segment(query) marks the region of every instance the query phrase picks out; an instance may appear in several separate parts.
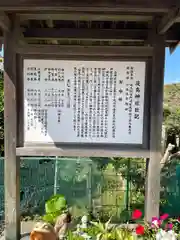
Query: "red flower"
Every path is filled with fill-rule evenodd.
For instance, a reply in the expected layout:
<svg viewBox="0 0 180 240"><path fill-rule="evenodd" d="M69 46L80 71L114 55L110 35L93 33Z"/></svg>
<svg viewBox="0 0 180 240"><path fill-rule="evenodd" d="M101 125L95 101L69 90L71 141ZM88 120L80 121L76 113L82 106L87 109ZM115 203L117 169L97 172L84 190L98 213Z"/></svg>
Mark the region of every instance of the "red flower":
<svg viewBox="0 0 180 240"><path fill-rule="evenodd" d="M134 210L132 214L132 218L133 220L141 218L142 214L142 212L141 211L137 209L138 210Z"/></svg>
<svg viewBox="0 0 180 240"><path fill-rule="evenodd" d="M168 223L165 225L165 229L168 230L172 230L173 228L173 224L172 223Z"/></svg>
<svg viewBox="0 0 180 240"><path fill-rule="evenodd" d="M160 216L160 219L163 220L167 219L169 216L168 214L162 214L164 215Z"/></svg>
<svg viewBox="0 0 180 240"><path fill-rule="evenodd" d="M173 226L173 224L171 223L168 224L168 229L172 230Z"/></svg>
<svg viewBox="0 0 180 240"><path fill-rule="evenodd" d="M180 222L180 217L179 218L178 216L177 221Z"/></svg>
<svg viewBox="0 0 180 240"><path fill-rule="evenodd" d="M138 225L136 228L136 234L139 235L143 235L145 230L144 231L144 227L142 225Z"/></svg>

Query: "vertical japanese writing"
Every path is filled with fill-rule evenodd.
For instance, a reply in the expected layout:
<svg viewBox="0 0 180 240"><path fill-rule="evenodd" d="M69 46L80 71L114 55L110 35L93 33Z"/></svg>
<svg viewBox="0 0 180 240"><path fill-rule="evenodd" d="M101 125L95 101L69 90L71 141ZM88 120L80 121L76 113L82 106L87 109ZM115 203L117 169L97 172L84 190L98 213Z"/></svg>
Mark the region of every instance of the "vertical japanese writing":
<svg viewBox="0 0 180 240"><path fill-rule="evenodd" d="M135 83L135 102L134 115L134 119L137 120L139 119L139 115L140 109L139 110L140 104L140 96L141 98L140 91L140 82L138 79Z"/></svg>
<svg viewBox="0 0 180 240"><path fill-rule="evenodd" d="M131 141L135 143L142 143L142 137L143 127L142 129L144 95L145 63L139 62L117 61L109 62L66 60L26 60L24 64L24 95L25 101L24 105L25 129L25 138L28 143L32 138L36 137L38 142L43 142L45 138L47 143L55 141L57 142L98 143L130 143Z"/></svg>
<svg viewBox="0 0 180 240"><path fill-rule="evenodd" d="M132 132L132 106L133 92L133 84L130 84L129 91L129 109L128 107L129 111L129 118L128 133L131 134Z"/></svg>
<svg viewBox="0 0 180 240"><path fill-rule="evenodd" d="M73 98L73 128L75 132L77 129L77 124L76 126L77 118L77 113L76 115L77 111L77 103L76 105L77 99L77 93L76 89L77 85L77 68L74 68L74 75L73 73L74 77L73 75L74 79L74 86L73 93L74 91Z"/></svg>
<svg viewBox="0 0 180 240"><path fill-rule="evenodd" d="M47 82L59 82L64 81L64 68L44 68L44 74L45 76L44 81Z"/></svg>
<svg viewBox="0 0 180 240"><path fill-rule="evenodd" d="M128 124L129 122L128 127L128 134L131 135L132 131L132 111L133 95L133 82L132 82L134 79L134 69L131 65L130 67L127 67L127 79L130 79L131 84L130 82L129 87L129 100L128 109L129 119Z"/></svg>
<svg viewBox="0 0 180 240"><path fill-rule="evenodd" d="M32 82L30 81L35 82L40 82L41 72L40 73L40 68L32 67L28 67L27 70L27 81Z"/></svg>
<svg viewBox="0 0 180 240"><path fill-rule="evenodd" d="M112 69L114 68L109 69L103 68L74 68L74 94L72 98L73 100L73 128L76 133L76 137L103 138L108 138L109 108L109 96L111 101L113 97L113 108L112 133L112 137L115 138L116 136L116 100L117 72Z"/></svg>
<svg viewBox="0 0 180 240"><path fill-rule="evenodd" d="M113 85L113 103L112 114L113 116L112 121L112 137L115 138L116 136L116 93L117 77L117 73L118 72L114 71L114 77L113 81L114 79L113 83L114 87Z"/></svg>

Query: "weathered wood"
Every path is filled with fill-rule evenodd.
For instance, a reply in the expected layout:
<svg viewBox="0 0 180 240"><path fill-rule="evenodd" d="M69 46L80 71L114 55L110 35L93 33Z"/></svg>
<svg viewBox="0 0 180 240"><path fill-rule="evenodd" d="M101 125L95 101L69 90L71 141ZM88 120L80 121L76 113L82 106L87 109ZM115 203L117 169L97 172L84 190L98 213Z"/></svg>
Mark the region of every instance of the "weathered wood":
<svg viewBox="0 0 180 240"><path fill-rule="evenodd" d="M179 41L175 43L170 45L169 47L170 51L170 54L174 54L173 53L179 45L180 43L180 41Z"/></svg>
<svg viewBox="0 0 180 240"><path fill-rule="evenodd" d="M55 10L55 11L60 10L75 10L76 12L80 7L82 11L91 10L98 10L112 11L114 8L114 11L129 12L149 12L160 13L167 12L170 7L176 4L176 0L150 0L152 1L147 0L141 1L143 0L121 0L115 1L117 0L109 0L105 1L101 0L95 0L90 2L81 0L74 1L72 0L67 1L65 0L29 0L15 0L17 1L11 0L1 0L0 3L0 9L11 11L14 10L37 11L46 10L50 11Z"/></svg>
<svg viewBox="0 0 180 240"><path fill-rule="evenodd" d="M0 12L0 28L4 31L10 31L11 27L11 23L9 18L4 12Z"/></svg>
<svg viewBox="0 0 180 240"><path fill-rule="evenodd" d="M150 155L148 150L138 149L140 150L129 148L131 149L125 150L109 150L107 147L103 149L104 148L99 149L95 148L79 148L78 150L78 147L74 148L68 147L59 148L55 147L51 147L45 146L47 147L20 147L16 149L16 154L20 156L64 156L71 157L75 156L82 157L90 157L88 156L95 157L133 157L142 158L140 157L148 158Z"/></svg>
<svg viewBox="0 0 180 240"><path fill-rule="evenodd" d="M16 16L14 20L15 33L13 34L15 34L16 44L20 43L21 45L25 45L26 43L22 32L20 26L20 20L18 16Z"/></svg>
<svg viewBox="0 0 180 240"><path fill-rule="evenodd" d="M52 12L37 12L39 13L33 12L18 13L18 15L21 21L28 20L63 20L82 21L135 21L137 22L150 21L152 20L152 16L147 14L147 15L140 14L138 15L123 14L119 14L119 12L110 13L102 12L103 11L97 12L93 12L87 11L89 12L83 12L79 10L78 12L56 12L58 11Z"/></svg>
<svg viewBox="0 0 180 240"><path fill-rule="evenodd" d="M153 48L149 46L140 46L136 47L126 46L127 47L121 46L92 46L62 45L39 45L37 45L33 44L24 46L18 45L16 48L17 53L24 54L43 54L48 55L75 56L117 56L132 57L132 56L136 57L141 56L141 57L152 56L153 50Z"/></svg>
<svg viewBox="0 0 180 240"><path fill-rule="evenodd" d="M180 8L174 8L170 10L167 15L164 16L159 24L157 30L158 28L158 33L161 34L163 34L167 32L170 28L177 20L180 16Z"/></svg>
<svg viewBox="0 0 180 240"><path fill-rule="evenodd" d="M150 159L148 165L147 177L146 182L146 201L145 212L146 220L151 221L153 216L159 216L160 187L160 172L161 166L160 168L161 152L161 134L163 115L163 89L164 69L165 49L165 45L164 36L160 36L156 34L154 29L153 36L155 37L153 38L154 42L153 44L154 48L153 65L152 75L151 100L151 107L150 111L151 113L150 136Z"/></svg>
<svg viewBox="0 0 180 240"><path fill-rule="evenodd" d="M19 159L16 159L16 113L17 115L16 108L16 55L14 49L14 30L12 27L12 30L4 33L4 125L5 157L4 179L5 189L5 221L6 225L5 234L5 239L10 240L18 240L20 235L20 228L19 207L20 203L19 194L19 165L20 167Z"/></svg>
<svg viewBox="0 0 180 240"><path fill-rule="evenodd" d="M25 37L24 39L28 41L29 40L78 40L107 41L128 42L134 45L137 42L144 42L147 44L151 44L149 36L149 30L147 29L92 29L86 29L64 28L60 28L62 29L54 28L30 28L26 29L21 29L21 31L23 31ZM174 28L166 34L166 42L169 43L176 42L180 40L179 32L179 28Z"/></svg>
<svg viewBox="0 0 180 240"><path fill-rule="evenodd" d="M146 40L148 35L148 30L122 29L117 30L115 29L88 29L60 28L62 29L54 28L29 28L24 30L24 34L25 38L30 39L50 39L48 40L57 39L59 40L64 39L72 39L85 40L83 39L90 40L104 40L111 41L120 40L127 41L125 40L134 41L139 41Z"/></svg>
<svg viewBox="0 0 180 240"><path fill-rule="evenodd" d="M49 28L54 28L54 24L52 19L48 19L47 21L46 19L46 23ZM53 44L58 44L58 40L54 39L53 39L49 42Z"/></svg>

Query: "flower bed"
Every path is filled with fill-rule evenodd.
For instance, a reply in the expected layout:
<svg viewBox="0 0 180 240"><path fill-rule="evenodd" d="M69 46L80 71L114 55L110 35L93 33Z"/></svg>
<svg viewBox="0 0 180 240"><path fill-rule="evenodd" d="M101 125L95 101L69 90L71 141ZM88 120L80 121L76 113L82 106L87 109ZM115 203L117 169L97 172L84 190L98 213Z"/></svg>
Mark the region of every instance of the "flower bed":
<svg viewBox="0 0 180 240"><path fill-rule="evenodd" d="M111 218L105 223L98 221L93 221L86 216L83 216L80 224L77 224L76 229L71 229L71 231L68 231L66 238L70 240L71 239L78 239L76 240L85 239L110 240L133 240L139 238L144 239L169 240L173 240L180 239L180 219L170 219L168 214L165 213L158 218L153 216L151 223L147 222L143 219L143 213L137 209L132 212L132 220L135 224L134 229L130 228L128 224L125 226L119 226L111 224ZM45 206L46 214L43 218L43 220L48 222L54 225L57 218L64 210L67 211L67 203L63 195L54 195L51 199L47 201ZM67 220L66 224L71 221Z"/></svg>
<svg viewBox="0 0 180 240"><path fill-rule="evenodd" d="M113 225L110 223L111 219L105 223L101 223L100 221L96 222L91 222L87 229L83 229L79 228L77 231L72 233L73 239L80 238L84 239L111 240L132 240L140 238L141 239L171 240L175 240L180 238L179 232L180 228L180 223L179 219L170 219L168 214L164 214L158 218L153 216L151 223L146 222L142 217L142 212L138 210L134 210L132 214L132 220L137 221L134 229L130 229L127 225L122 227Z"/></svg>

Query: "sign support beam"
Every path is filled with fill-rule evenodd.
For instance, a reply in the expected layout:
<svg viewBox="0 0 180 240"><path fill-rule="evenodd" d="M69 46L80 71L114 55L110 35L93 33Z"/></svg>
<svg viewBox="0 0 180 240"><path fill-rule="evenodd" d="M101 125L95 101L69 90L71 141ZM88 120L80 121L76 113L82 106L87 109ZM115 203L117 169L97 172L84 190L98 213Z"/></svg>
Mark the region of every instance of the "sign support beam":
<svg viewBox="0 0 180 240"><path fill-rule="evenodd" d="M170 28L176 21L179 17L180 19L180 8L176 8L178 7L171 9L168 13L168 14L164 16L159 24L158 28L158 32L159 34L163 34L167 32Z"/></svg>
<svg viewBox="0 0 180 240"><path fill-rule="evenodd" d="M9 18L4 12L0 12L0 28L4 31L10 31L11 29L11 22Z"/></svg>
<svg viewBox="0 0 180 240"><path fill-rule="evenodd" d="M14 32L14 27L12 27L12 30L4 33L4 113L5 147L5 167L4 171L5 177L4 176L5 188L5 221L6 225L5 234L5 239L10 240L16 240L20 239L20 209L19 189L20 172L19 174L20 163L19 159L20 158L16 159L16 139L17 135L16 128L16 117L17 113L16 102L16 56L14 48L14 43L15 39Z"/></svg>
<svg viewBox="0 0 180 240"><path fill-rule="evenodd" d="M160 172L161 166L160 168L161 152L161 134L163 115L163 88L164 70L165 48L165 41L164 36L161 36L154 33L154 52L152 68L151 99L151 109L150 140L150 159L148 164L146 184L146 197L145 216L147 221L151 221L153 216L159 216L160 187Z"/></svg>

